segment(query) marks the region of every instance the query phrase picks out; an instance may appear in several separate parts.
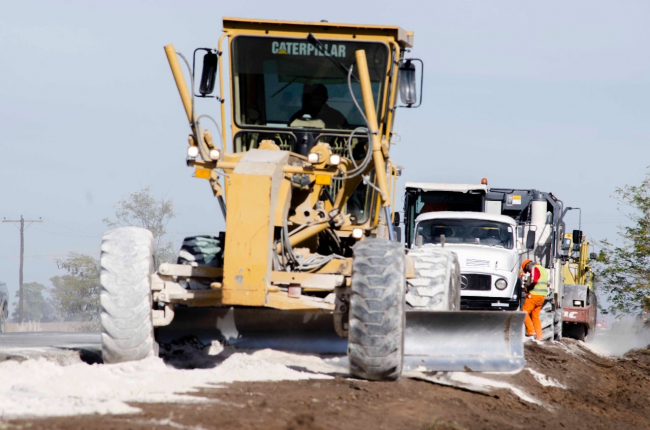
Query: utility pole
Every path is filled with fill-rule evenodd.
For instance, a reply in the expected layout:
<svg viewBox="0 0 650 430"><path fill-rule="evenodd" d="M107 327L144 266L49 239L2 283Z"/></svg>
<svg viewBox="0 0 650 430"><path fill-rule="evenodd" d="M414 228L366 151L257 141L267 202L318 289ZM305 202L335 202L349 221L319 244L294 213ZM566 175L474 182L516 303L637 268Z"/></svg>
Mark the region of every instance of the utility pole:
<svg viewBox="0 0 650 430"><path fill-rule="evenodd" d="M8 222L20 224L20 253L19 276L19 323L23 324L23 276L24 254L24 238L25 222L29 223L27 226L28 228L31 223L38 222L38 223L43 222L40 218L37 220L25 220L21 214L20 220L9 220L3 219L2 223L8 223Z"/></svg>

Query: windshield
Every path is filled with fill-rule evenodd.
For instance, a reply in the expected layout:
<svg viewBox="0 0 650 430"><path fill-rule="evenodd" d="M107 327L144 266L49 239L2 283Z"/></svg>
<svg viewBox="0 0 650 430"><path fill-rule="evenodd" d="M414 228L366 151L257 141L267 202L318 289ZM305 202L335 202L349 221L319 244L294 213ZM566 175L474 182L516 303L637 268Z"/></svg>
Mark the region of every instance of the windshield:
<svg viewBox="0 0 650 430"><path fill-rule="evenodd" d="M323 51L306 39L239 36L232 42L233 58L233 85L235 120L240 127L251 126L260 127L289 127L299 129L311 128L337 130L350 130L366 124L353 102L348 88L346 68L354 64L356 70L355 50L365 49L375 104L380 111L384 83L387 69L388 49L384 43L377 43L321 40ZM361 103L361 92L359 82L353 78L352 87L356 98Z"/></svg>
<svg viewBox="0 0 650 430"><path fill-rule="evenodd" d="M445 235L445 242L450 244L457 243L486 245L497 246L509 249L513 249L513 229L510 225L503 223L491 221L466 219L435 219L419 222L417 229L417 234L423 237L422 243L440 243L440 236Z"/></svg>

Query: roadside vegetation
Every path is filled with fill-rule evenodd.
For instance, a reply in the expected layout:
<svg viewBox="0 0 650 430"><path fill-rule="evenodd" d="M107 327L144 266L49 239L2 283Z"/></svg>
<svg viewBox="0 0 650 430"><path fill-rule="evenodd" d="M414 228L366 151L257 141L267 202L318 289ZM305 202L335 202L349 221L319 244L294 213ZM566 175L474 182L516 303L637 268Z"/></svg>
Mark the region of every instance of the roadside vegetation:
<svg viewBox="0 0 650 430"><path fill-rule="evenodd" d="M601 242L602 247L597 258L595 273L599 290L609 297L610 306L604 311L618 317L629 315L647 315L650 311L650 173L648 173L642 183L638 185L627 185L616 189L614 197L618 203L620 211L626 214L630 221L628 226L620 226L618 234L619 240L615 243L606 239Z"/></svg>
<svg viewBox="0 0 650 430"><path fill-rule="evenodd" d="M82 322L84 328L99 328L100 301L99 301L101 289L99 280L101 269L98 256L70 252L65 259L57 260L57 265L65 274L50 278L51 288L35 282L23 284L23 301L24 315L23 320L28 324L48 323L58 321L67 321ZM154 196L150 187L146 187L125 197L117 203L114 217L102 220L108 227L137 226L150 230L154 236L156 247L156 265L175 261L176 254L172 241L167 238L167 226L170 220L176 216L173 200ZM19 294L17 290L12 307L11 319L18 322L19 304ZM28 331L30 326L26 325L24 329Z"/></svg>

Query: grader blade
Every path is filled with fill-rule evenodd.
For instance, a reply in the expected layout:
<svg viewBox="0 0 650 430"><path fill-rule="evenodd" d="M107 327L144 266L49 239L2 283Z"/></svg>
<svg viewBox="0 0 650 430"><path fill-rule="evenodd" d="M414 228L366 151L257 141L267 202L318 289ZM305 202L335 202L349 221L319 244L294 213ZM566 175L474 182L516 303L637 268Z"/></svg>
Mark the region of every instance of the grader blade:
<svg viewBox="0 0 650 430"><path fill-rule="evenodd" d="M262 349L266 348L303 353L340 355L347 353L347 340L338 336L333 327L332 316L329 312L307 311L295 311L289 312L266 308L199 308L177 307L174 320L169 326L157 328L156 337L159 342L168 343L192 335L205 344L215 340L220 341L237 348L246 349Z"/></svg>
<svg viewBox="0 0 650 430"><path fill-rule="evenodd" d="M434 312L407 312L405 340L404 370L425 369L429 371L512 371L520 369L525 365L524 352L524 312L476 311L439 311Z"/></svg>
<svg viewBox="0 0 650 430"><path fill-rule="evenodd" d="M449 371L512 371L522 368L525 364L523 343L524 329L524 312L459 311L422 312L406 313L404 370ZM340 356L347 354L347 340L338 336L333 328L332 316L326 312L287 312L262 308L188 308L178 307L173 323L169 326L158 328L156 336L159 342L168 342L188 336L195 336L205 344L215 339L240 349L262 349L267 348L293 352Z"/></svg>

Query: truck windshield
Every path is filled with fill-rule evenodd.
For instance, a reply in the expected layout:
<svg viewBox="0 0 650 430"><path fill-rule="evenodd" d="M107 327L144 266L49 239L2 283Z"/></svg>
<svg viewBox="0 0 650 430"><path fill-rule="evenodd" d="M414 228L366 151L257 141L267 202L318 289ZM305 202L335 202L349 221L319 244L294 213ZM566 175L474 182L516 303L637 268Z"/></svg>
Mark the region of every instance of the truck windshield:
<svg viewBox="0 0 650 430"><path fill-rule="evenodd" d="M235 120L240 127L250 126L276 128L350 130L366 124L353 102L348 87L347 73L343 67L356 66L355 51L363 48L366 53L373 94L378 113L381 109L389 55L387 45L380 43L321 40L322 49L307 39L237 36L232 43L233 72L232 77ZM352 86L356 98L361 103L360 84L353 77Z"/></svg>
<svg viewBox="0 0 650 430"><path fill-rule="evenodd" d="M435 219L431 220L425 220L419 223L417 229L417 234L422 236L424 243L440 243L440 236L445 235L445 242L450 244L457 243L497 246L509 249L513 249L513 227L507 224L493 221L466 219Z"/></svg>

